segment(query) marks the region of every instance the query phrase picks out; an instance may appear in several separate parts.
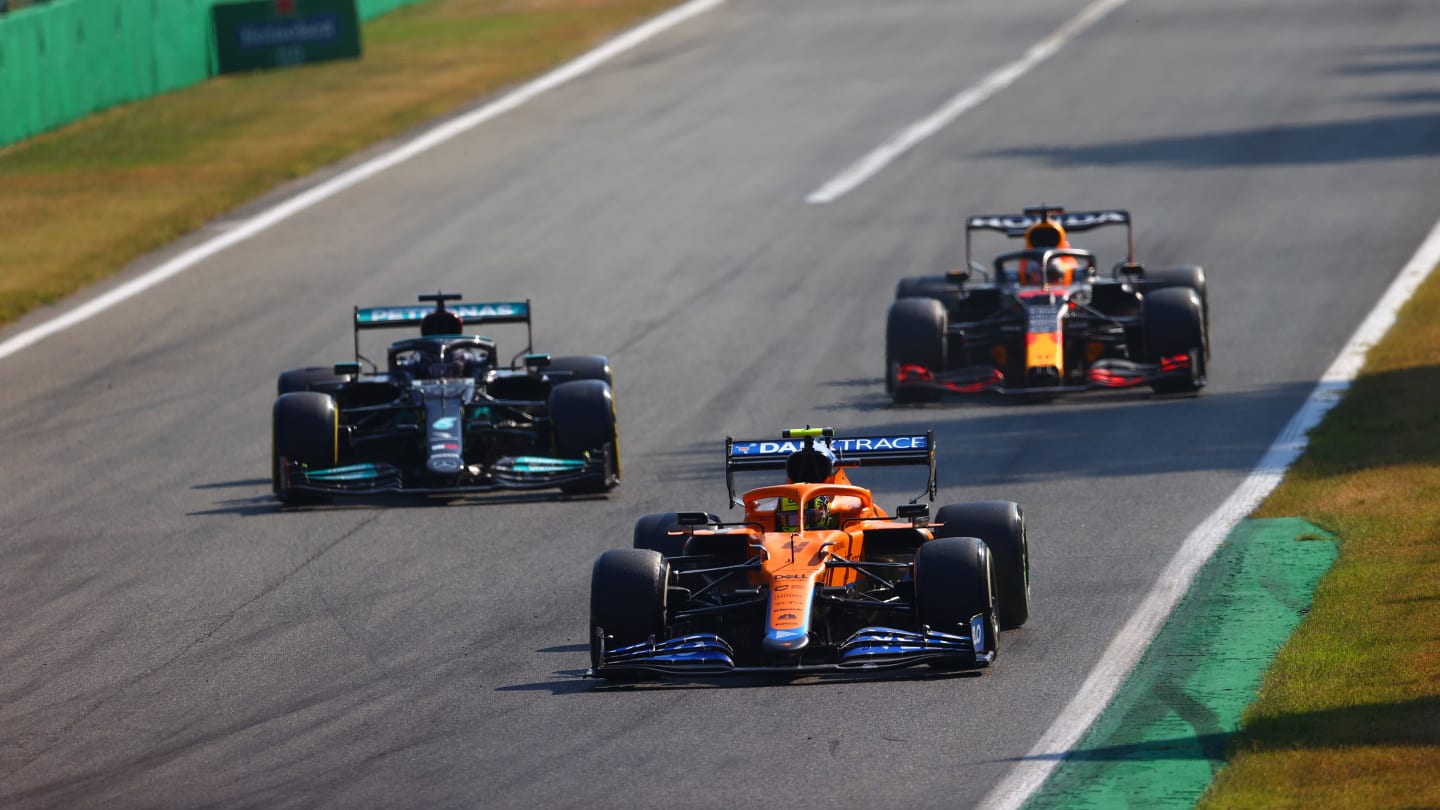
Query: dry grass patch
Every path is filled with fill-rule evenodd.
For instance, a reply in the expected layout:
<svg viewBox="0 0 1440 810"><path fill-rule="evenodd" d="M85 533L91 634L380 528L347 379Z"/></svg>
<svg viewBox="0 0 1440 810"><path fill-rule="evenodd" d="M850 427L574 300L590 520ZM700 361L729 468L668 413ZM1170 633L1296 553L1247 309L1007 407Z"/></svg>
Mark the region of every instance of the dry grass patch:
<svg viewBox="0 0 1440 810"><path fill-rule="evenodd" d="M364 26L364 59L220 79L106 112L0 151L0 325L36 307L52 303L284 181L300 177L369 145L548 69L588 49L607 36L676 3L672 0L434 0L388 14Z"/></svg>

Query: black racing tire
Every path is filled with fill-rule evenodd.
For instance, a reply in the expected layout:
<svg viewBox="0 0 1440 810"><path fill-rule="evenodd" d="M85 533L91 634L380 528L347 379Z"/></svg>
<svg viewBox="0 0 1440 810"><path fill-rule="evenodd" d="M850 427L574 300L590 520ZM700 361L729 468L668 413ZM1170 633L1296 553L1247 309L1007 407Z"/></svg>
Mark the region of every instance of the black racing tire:
<svg viewBox="0 0 1440 810"><path fill-rule="evenodd" d="M958 296L959 286L942 276L921 276L903 278L898 282L895 296L897 300L911 297L934 298L943 303L954 299Z"/></svg>
<svg viewBox="0 0 1440 810"><path fill-rule="evenodd" d="M999 627L1006 630L1024 626L1031 609L1031 593L1027 531L1022 509L1016 502L997 500L945 505L936 513L933 522L940 525L934 530L937 537L976 537L984 541L990 551L994 573L999 611Z"/></svg>
<svg viewBox="0 0 1440 810"><path fill-rule="evenodd" d="M547 369L547 373L560 372L569 372L564 374L556 374L557 382L564 382L580 380L600 380L613 387L613 377L611 368L607 357L595 355L567 356L553 357Z"/></svg>
<svg viewBox="0 0 1440 810"><path fill-rule="evenodd" d="M892 303L887 317L886 336L886 389L897 402L913 402L934 401L940 398L939 389L921 388L896 389L895 384L896 368L901 365L920 365L938 374L946 369L947 357L947 314L943 305L933 298L914 297L901 299Z"/></svg>
<svg viewBox="0 0 1440 810"><path fill-rule="evenodd" d="M601 656L601 647L598 631L603 630L607 637L604 645L610 649L643 642L653 636L659 641L665 637L669 565L660 553L646 549L616 549L603 552L593 565L591 582L590 635L591 665L598 668Z"/></svg>
<svg viewBox="0 0 1440 810"><path fill-rule="evenodd" d="M940 632L971 636L970 618L978 614L984 614L988 649L998 652L998 624L993 570L990 552L982 540L972 537L947 537L925 541L916 552L914 566L915 614L918 624Z"/></svg>
<svg viewBox="0 0 1440 810"><path fill-rule="evenodd" d="M588 379L559 383L551 389L548 402L553 429L554 453L561 458L586 458L590 452L602 450L608 454L609 468L603 478L572 482L562 485L560 490L567 494L596 494L608 491L618 484L620 476L620 460L616 417L612 392L609 384L601 380Z"/></svg>
<svg viewBox="0 0 1440 810"><path fill-rule="evenodd" d="M1142 293L1154 290L1177 287L1188 287L1196 291L1199 296L1206 340L1205 351L1207 362L1209 358L1209 334L1207 278L1203 267L1196 265L1181 265L1179 266L1146 270L1140 288Z"/></svg>
<svg viewBox="0 0 1440 810"><path fill-rule="evenodd" d="M688 535L681 534L673 535L669 532L681 531L684 527L679 524L677 512L647 514L637 520L634 530L632 547L636 549L644 549L657 551L667 558L683 556ZM717 515L709 514L710 525L696 528L710 528L721 522Z"/></svg>
<svg viewBox="0 0 1440 810"><path fill-rule="evenodd" d="M284 371L277 378L277 395L295 392L320 390L325 391L334 390L338 385L347 381L346 377L335 374L333 367L306 367Z"/></svg>
<svg viewBox="0 0 1440 810"><path fill-rule="evenodd" d="M1199 265L1183 265L1173 267L1146 269L1140 281L1139 286L1142 293L1160 289L1179 287L1188 287L1195 290L1203 303L1207 301L1207 280L1205 270Z"/></svg>
<svg viewBox="0 0 1440 810"><path fill-rule="evenodd" d="M666 558L683 556L687 535L672 535L668 532L681 530L676 512L646 514L635 523L632 548L657 551Z"/></svg>
<svg viewBox="0 0 1440 810"><path fill-rule="evenodd" d="M336 466L339 461L338 409L333 398L327 394L309 391L283 393L274 402L272 417L272 491L281 502L294 505L323 502L330 500L319 496L291 492L283 485L280 462L281 458L316 468L328 468Z"/></svg>
<svg viewBox="0 0 1440 810"><path fill-rule="evenodd" d="M1205 385L1206 376L1207 340L1202 306L1198 293L1192 288L1174 287L1155 290L1145 295L1142 304L1142 321L1149 363L1158 363L1162 358L1183 355L1189 355L1190 374L1185 378L1158 380L1150 385L1159 394L1194 393Z"/></svg>

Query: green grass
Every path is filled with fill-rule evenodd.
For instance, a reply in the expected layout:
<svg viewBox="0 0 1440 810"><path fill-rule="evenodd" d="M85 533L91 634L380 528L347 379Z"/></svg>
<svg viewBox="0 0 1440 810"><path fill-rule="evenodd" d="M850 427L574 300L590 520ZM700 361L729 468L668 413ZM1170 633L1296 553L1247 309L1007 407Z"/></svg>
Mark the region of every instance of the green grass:
<svg viewBox="0 0 1440 810"><path fill-rule="evenodd" d="M1385 340L1370 351L1365 369L1344 399L1312 433L1308 450L1257 516L1301 516L1337 535L1341 542L1339 560L1317 589L1311 613L1278 655L1229 750L1226 765L1199 806L1207 808L1345 807L1396 808L1440 807L1440 549L1440 350L1440 273L1419 290Z"/></svg>
<svg viewBox="0 0 1440 810"><path fill-rule="evenodd" d="M432 0L388 14L364 26L364 59L220 78L191 88L109 110L0 151L0 325L69 295L265 191L541 72L579 54L607 36L675 4L676 0Z"/></svg>

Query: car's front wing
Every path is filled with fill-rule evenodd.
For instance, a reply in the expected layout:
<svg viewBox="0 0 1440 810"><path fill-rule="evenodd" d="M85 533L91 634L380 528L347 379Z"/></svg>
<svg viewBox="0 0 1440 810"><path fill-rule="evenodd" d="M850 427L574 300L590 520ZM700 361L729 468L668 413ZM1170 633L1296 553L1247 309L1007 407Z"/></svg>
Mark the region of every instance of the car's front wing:
<svg viewBox="0 0 1440 810"><path fill-rule="evenodd" d="M675 676L692 676L767 673L832 673L897 669L932 663L948 664L961 668L989 667L995 656L993 640L988 639L984 615L978 614L970 620L970 635L947 634L926 628L921 632L881 627L866 627L856 632L837 647L837 661L811 664L779 662L767 665L737 665L734 651L724 639L712 633L699 633L661 641L653 640L606 650L604 628L595 628L601 650L600 664L587 671L587 677L605 677L612 674L645 674Z"/></svg>
<svg viewBox="0 0 1440 810"><path fill-rule="evenodd" d="M1183 379L1191 377L1191 358L1184 354L1164 358L1158 363L1150 364L1118 359L1102 359L1091 365L1082 383L1053 386L1007 385L1004 373L994 366L968 366L937 372L919 365L899 365L895 374L894 390L911 389L927 389L959 394L1057 394L1102 389L1128 388L1168 379Z"/></svg>
<svg viewBox="0 0 1440 810"><path fill-rule="evenodd" d="M612 474L607 451L594 451L585 459L568 459L532 456L504 457L487 466L471 465L450 481L426 480L407 480L400 467L384 462L346 465L332 468L309 468L281 458L282 487L289 492L335 497L396 493L422 495L480 493L502 490L530 490L551 488L575 482L607 480Z"/></svg>

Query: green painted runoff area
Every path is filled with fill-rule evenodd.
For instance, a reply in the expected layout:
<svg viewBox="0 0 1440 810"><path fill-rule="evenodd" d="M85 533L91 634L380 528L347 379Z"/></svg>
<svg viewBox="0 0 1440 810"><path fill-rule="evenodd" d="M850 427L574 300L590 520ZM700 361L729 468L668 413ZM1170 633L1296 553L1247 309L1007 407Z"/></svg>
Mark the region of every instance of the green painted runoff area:
<svg viewBox="0 0 1440 810"><path fill-rule="evenodd" d="M1224 761L1224 750L1274 656L1310 608L1314 588L1338 555L1334 538L1300 518L1248 520L1237 526L1198 574L1193 585L1113 701L1025 807L1029 810L1052 808L1192 808Z"/></svg>

